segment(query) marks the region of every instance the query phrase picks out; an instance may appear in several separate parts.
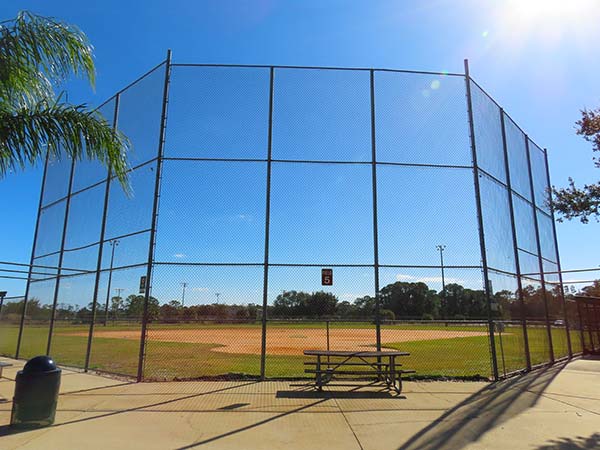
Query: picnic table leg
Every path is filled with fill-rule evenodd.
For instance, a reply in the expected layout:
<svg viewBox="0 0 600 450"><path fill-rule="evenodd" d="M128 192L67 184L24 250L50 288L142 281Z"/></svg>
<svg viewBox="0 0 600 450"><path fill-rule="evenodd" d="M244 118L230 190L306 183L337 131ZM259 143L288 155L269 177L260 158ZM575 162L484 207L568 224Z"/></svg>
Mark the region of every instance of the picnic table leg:
<svg viewBox="0 0 600 450"><path fill-rule="evenodd" d="M317 390L322 391L322 387L321 368L321 356L317 354L316 378L316 384Z"/></svg>
<svg viewBox="0 0 600 450"><path fill-rule="evenodd" d="M398 370L397 373L397 380L398 386L397 391L399 395L401 393L403 388L402 381L402 370ZM401 363L400 366L402 365Z"/></svg>
<svg viewBox="0 0 600 450"><path fill-rule="evenodd" d="M395 360L395 356L390 356L389 359L389 374L391 385L391 387L395 390L397 390L396 385L396 377Z"/></svg>

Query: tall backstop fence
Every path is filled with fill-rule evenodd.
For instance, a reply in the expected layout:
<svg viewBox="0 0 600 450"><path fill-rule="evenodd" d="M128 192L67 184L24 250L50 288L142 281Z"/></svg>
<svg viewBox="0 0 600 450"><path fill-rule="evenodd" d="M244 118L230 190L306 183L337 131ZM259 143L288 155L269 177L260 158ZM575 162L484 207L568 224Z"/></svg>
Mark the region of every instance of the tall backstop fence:
<svg viewBox="0 0 600 450"><path fill-rule="evenodd" d="M177 379L221 376L302 377L304 349L399 349L411 352L406 364L420 375L497 378L583 351L578 327L569 328L569 305L565 302L549 187L547 156L468 74L448 73L372 69L174 64L168 59L104 103L98 111L132 140L130 180L133 193L129 197L101 165L90 161L47 160L26 293L12 320L2 320L2 354L24 358L47 353L63 364L149 379Z"/></svg>

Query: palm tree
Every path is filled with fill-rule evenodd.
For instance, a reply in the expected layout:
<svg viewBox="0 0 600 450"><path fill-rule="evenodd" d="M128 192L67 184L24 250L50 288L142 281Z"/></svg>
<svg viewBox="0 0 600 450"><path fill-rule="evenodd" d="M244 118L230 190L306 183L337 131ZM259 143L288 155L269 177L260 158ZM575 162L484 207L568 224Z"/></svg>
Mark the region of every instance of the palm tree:
<svg viewBox="0 0 600 450"><path fill-rule="evenodd" d="M38 16L28 12L20 12L16 18L8 21L0 22L0 177L12 171L36 164L48 154L50 158L60 158L66 155L74 160L96 159L114 172L124 188L128 188L126 154L130 143L122 133L113 129L100 113L89 109L84 105L72 105L61 102L61 95L56 94L55 89L71 75L87 79L93 88L95 83L95 71L92 47L84 33L75 27L50 18Z"/></svg>

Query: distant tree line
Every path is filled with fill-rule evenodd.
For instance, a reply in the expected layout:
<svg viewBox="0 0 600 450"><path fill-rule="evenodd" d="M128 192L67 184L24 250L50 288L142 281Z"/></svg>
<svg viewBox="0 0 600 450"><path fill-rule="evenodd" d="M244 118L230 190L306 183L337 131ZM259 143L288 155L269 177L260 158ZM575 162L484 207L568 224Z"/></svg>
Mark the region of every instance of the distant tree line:
<svg viewBox="0 0 600 450"><path fill-rule="evenodd" d="M456 283L448 284L444 292L431 289L424 282L403 282L399 281L383 287L380 292L380 317L384 320L404 319L427 320L440 320L487 319L487 306L484 291L471 289ZM354 301L340 300L331 292L317 291L311 293L291 290L283 292L277 296L272 305L268 305L267 316L274 319L324 319L373 320L375 312L375 296L358 297ZM149 296L148 317L150 321L163 323L192 322L202 320L231 321L255 321L262 317L262 307L256 304L235 305L219 303L183 306L176 300L161 304L157 298ZM144 295L133 294L125 298L115 296L109 301L108 321L141 321L144 309ZM507 320L519 320L522 316L522 309L515 292L504 290L494 293L492 300L492 313L495 318ZM525 316L531 320L545 320L545 309L543 291L539 285L524 284L523 289ZM92 314L92 304L81 307L73 304L57 303L55 320L76 323L90 323ZM39 299L32 298L28 301L26 319L31 321L45 322L50 320L52 309L51 304L42 304ZM600 280L577 291L571 290L567 292L567 314L570 320L576 319L576 306L570 299L575 293L600 296ZM564 317L558 286L545 291L551 319ZM2 311L2 320L16 323L20 321L23 301L5 302ZM105 316L105 302L99 302L96 311L96 322L102 322Z"/></svg>

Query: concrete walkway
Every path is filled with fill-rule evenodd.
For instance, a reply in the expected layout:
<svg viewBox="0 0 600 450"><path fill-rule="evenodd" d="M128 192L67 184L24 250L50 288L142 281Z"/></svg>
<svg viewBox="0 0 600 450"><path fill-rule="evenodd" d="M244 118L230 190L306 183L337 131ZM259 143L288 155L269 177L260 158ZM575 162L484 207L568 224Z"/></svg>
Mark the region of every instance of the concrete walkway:
<svg viewBox="0 0 600 450"><path fill-rule="evenodd" d="M0 448L5 449L245 449L328 449L492 449L600 449L600 360L576 360L567 365L560 365L496 384L463 382L428 382L406 383L402 397L395 397L373 388L351 392L335 390L320 394L288 382L207 382L133 383L64 370L56 424L49 428L17 433L8 427L15 374L22 362L4 371L4 378L0 382Z"/></svg>

